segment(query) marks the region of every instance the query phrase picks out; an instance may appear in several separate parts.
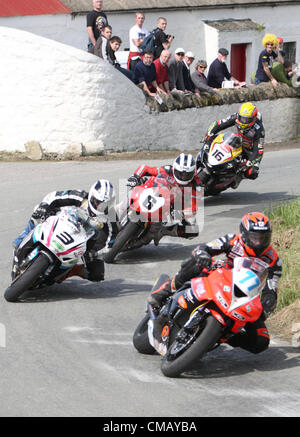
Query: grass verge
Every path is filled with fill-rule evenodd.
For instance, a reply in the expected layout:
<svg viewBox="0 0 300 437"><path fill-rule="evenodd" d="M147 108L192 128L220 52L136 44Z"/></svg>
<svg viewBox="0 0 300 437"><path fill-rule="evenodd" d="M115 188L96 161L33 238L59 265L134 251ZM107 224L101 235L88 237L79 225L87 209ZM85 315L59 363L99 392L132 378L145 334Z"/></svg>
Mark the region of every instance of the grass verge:
<svg viewBox="0 0 300 437"><path fill-rule="evenodd" d="M271 221L273 230L272 235L272 244L274 248L278 253L283 262L283 275L279 282L278 297L278 302L277 309L279 310L293 303L300 298L300 197L297 200L285 203L275 207L267 214Z"/></svg>

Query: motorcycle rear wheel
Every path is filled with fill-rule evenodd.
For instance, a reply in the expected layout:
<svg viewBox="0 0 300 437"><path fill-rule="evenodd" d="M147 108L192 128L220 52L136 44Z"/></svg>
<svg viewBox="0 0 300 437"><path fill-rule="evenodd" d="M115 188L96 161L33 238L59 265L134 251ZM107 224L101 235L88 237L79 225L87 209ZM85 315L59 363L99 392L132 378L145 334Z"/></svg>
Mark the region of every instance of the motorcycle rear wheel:
<svg viewBox="0 0 300 437"><path fill-rule="evenodd" d="M138 223L129 221L117 236L113 245L109 251L105 254L103 256L103 260L107 263L113 263L113 262L115 258L128 242L131 239L137 234L140 229L140 225Z"/></svg>
<svg viewBox="0 0 300 437"><path fill-rule="evenodd" d="M46 270L50 263L50 259L44 254L40 253L33 261L25 271L13 281L11 285L7 288L4 294L5 299L10 302L16 302L22 294L33 286L39 276Z"/></svg>
<svg viewBox="0 0 300 437"><path fill-rule="evenodd" d="M200 358L207 352L209 348L213 346L220 337L223 327L213 316L209 315L206 320L204 327L196 335L196 339L192 339L190 346L175 339L175 340L169 348L166 354L161 361L161 370L164 375L168 377L178 377L183 372L187 370L193 364L195 360Z"/></svg>

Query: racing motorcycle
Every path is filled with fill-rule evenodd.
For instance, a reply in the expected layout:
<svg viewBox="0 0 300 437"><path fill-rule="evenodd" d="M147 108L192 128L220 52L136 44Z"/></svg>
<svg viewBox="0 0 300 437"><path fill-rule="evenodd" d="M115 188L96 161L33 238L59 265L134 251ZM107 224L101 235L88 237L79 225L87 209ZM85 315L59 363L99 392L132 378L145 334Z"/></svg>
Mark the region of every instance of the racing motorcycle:
<svg viewBox="0 0 300 437"><path fill-rule="evenodd" d="M12 283L5 291L4 296L7 301L14 302L27 290L37 289L51 285L56 282L60 282L71 268L78 264L83 264L88 240L94 236L96 231L88 215L84 210L74 207L62 208L55 216L50 216L43 222L37 225L22 241L14 255L15 259L14 264L16 270L12 275Z"/></svg>
<svg viewBox="0 0 300 437"><path fill-rule="evenodd" d="M204 184L204 196L215 195L231 187L236 189L242 179L242 175L246 165L246 161L242 159L242 147L241 140L237 134L229 133L227 132L216 135L211 144L205 143L196 158L197 170L199 176L201 180L207 180Z"/></svg>
<svg viewBox="0 0 300 437"><path fill-rule="evenodd" d="M165 304L159 309L153 308L149 303L145 315L134 332L133 343L138 352L145 354L153 354L157 352L162 355L161 368L163 374L168 377L177 377L182 373L188 370L195 361L233 336L241 332L246 323L253 323L259 318L263 310L259 295L265 285L268 272L268 264L257 258L236 257L234 261L233 267L229 268L228 262L217 261L208 269L204 269L200 277L194 278L188 282L172 297L168 298ZM158 317L159 325L161 341L157 340L153 334L154 322ZM158 278L152 290L156 289L170 278L164 274ZM170 307L174 308L174 299L177 299L177 304L170 315ZM192 307L191 311L186 309Z"/></svg>
<svg viewBox="0 0 300 437"><path fill-rule="evenodd" d="M103 254L103 258L106 263L112 263L117 255L123 251L140 247L150 243L153 239L156 245L163 234L177 236L175 232L175 227L185 219L189 219L193 217L190 208L182 208L182 191L165 177L161 175L148 177L144 179L142 184L135 187L129 192L129 199L123 204L120 219L120 229L115 240L108 251Z"/></svg>

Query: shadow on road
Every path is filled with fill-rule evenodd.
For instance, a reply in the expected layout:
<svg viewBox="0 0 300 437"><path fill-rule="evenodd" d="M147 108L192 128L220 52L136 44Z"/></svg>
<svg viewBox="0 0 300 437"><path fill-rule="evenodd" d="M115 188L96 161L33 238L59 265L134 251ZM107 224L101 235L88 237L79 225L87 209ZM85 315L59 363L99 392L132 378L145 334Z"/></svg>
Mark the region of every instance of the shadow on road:
<svg viewBox="0 0 300 437"><path fill-rule="evenodd" d="M222 216L231 217L241 217L245 212L246 207L249 211L253 206L256 209L263 208L264 210L270 208L275 204L292 200L297 198L298 196L287 194L287 192L276 192L262 193L252 192L234 191L229 192L225 192L217 196L211 196L205 198L204 203L205 208L208 208L211 206L241 205L241 208L235 208L228 211L222 212ZM214 215L220 216L219 212ZM209 213L209 209L207 210Z"/></svg>
<svg viewBox="0 0 300 437"><path fill-rule="evenodd" d="M206 355L202 360L195 363L189 372L186 372L182 378L193 378L197 379L208 378L221 378L231 376L239 376L256 371L264 372L280 370L299 367L299 349L291 346L272 346L266 351L258 355L251 354L239 348L234 349L221 346L220 348ZM290 356L287 354L296 354L296 356Z"/></svg>
<svg viewBox="0 0 300 437"><path fill-rule="evenodd" d="M24 303L36 303L80 299L97 299L123 297L121 296L136 294L142 291L150 292L151 286L149 283L134 282L129 282L124 279L117 279L104 281L100 283L95 283L80 279L81 278L72 279L74 278L66 280L63 284L58 284L38 290L27 291L22 297L21 302Z"/></svg>

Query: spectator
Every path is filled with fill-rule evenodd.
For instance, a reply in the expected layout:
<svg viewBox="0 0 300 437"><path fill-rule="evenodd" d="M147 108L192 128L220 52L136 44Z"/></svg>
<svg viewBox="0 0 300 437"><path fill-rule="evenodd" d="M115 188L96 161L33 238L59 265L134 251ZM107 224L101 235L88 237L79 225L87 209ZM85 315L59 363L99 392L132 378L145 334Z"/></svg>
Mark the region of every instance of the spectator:
<svg viewBox="0 0 300 437"><path fill-rule="evenodd" d="M295 71L292 70L292 61L286 59L282 65L280 62L274 62L273 66L272 67L272 74L275 79L278 82L286 83L287 85L292 86L292 77L294 73L295 75Z"/></svg>
<svg viewBox="0 0 300 437"><path fill-rule="evenodd" d="M273 63L277 58L279 62L283 63L283 59L280 53L280 50L277 54L274 50L278 43L277 37L273 34L266 34L262 41L262 45L266 48L259 54L258 65L255 76L254 83L257 85L262 82L267 82L271 81L272 84L275 88L278 84L277 80L273 76L271 72Z"/></svg>
<svg viewBox="0 0 300 437"><path fill-rule="evenodd" d="M193 93L196 91L195 88L194 84L191 78L190 67L193 62L195 58L193 52L189 51L185 54L183 61L183 75L185 90L189 91ZM199 94L198 90L196 94Z"/></svg>
<svg viewBox="0 0 300 437"><path fill-rule="evenodd" d="M154 59L158 59L160 57L161 53L163 50L167 50L169 49L174 38L174 36L165 34L165 30L167 25L167 20L163 17L159 17L157 21L157 27L155 30L155 48Z"/></svg>
<svg viewBox="0 0 300 437"><path fill-rule="evenodd" d="M227 67L225 62L227 58L228 54L228 50L224 48L220 48L218 52L218 57L214 60L210 66L207 79L209 86L213 88L222 88L222 83L225 79L233 81L235 86L241 86L245 84L245 82L240 82L230 74Z"/></svg>
<svg viewBox="0 0 300 437"><path fill-rule="evenodd" d="M106 14L102 11L102 7L103 3L102 0L93 0L93 11L87 14L87 31L89 38L88 48L88 52L93 53L96 42L100 35L100 32L103 27L108 24L107 18Z"/></svg>
<svg viewBox="0 0 300 437"><path fill-rule="evenodd" d="M112 34L112 27L109 25L105 25L107 26L102 27L102 29L99 37L96 42L96 46L94 48L93 46L93 51L94 55L98 56L103 59L107 60L107 43L110 38L111 38Z"/></svg>
<svg viewBox="0 0 300 437"><path fill-rule="evenodd" d="M156 76L156 72L155 67L153 63L153 58L154 56L152 51L146 51L143 56L143 60L140 60L137 64L133 73L133 80L135 84L142 86L144 92L150 96L155 97L157 88Z"/></svg>
<svg viewBox="0 0 300 437"><path fill-rule="evenodd" d="M185 54L185 52L183 48L177 48L174 55L173 56L172 55L168 64L168 71L170 90L177 90L181 92L185 92L185 88L183 76L183 58Z"/></svg>
<svg viewBox="0 0 300 437"><path fill-rule="evenodd" d="M108 62L112 65L119 71L124 74L127 78L133 81L133 72L129 70L122 68L118 62L117 61L115 54L115 52L119 50L122 40L117 36L113 36L113 37L109 39L107 46L107 58Z"/></svg>
<svg viewBox="0 0 300 437"><path fill-rule="evenodd" d="M168 62L170 58L171 54L168 50L163 50L160 55L160 57L153 62L156 70L156 80L158 87L157 89L159 93L160 92L170 95L171 95L169 84L168 71Z"/></svg>
<svg viewBox="0 0 300 437"><path fill-rule="evenodd" d="M282 60L284 60L285 53L283 49L283 39L281 37L277 37L278 43L277 48L279 52L280 50L281 57L282 55Z"/></svg>
<svg viewBox="0 0 300 437"><path fill-rule="evenodd" d="M136 24L130 29L129 34L130 49L127 64L127 68L133 71L138 61L141 59L142 55L140 48L139 48L143 40L148 33L147 29L142 26L145 20L145 15L141 12L136 12Z"/></svg>
<svg viewBox="0 0 300 437"><path fill-rule="evenodd" d="M191 78L194 84L195 88L195 92L199 93L204 92L213 93L217 91L217 88L213 88L207 85L207 79L204 73L206 68L207 68L207 63L205 60L201 60L199 61L198 61L195 67L195 71L191 74Z"/></svg>

